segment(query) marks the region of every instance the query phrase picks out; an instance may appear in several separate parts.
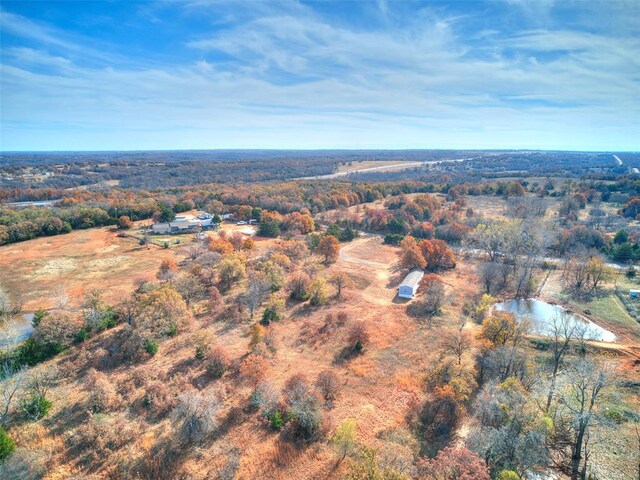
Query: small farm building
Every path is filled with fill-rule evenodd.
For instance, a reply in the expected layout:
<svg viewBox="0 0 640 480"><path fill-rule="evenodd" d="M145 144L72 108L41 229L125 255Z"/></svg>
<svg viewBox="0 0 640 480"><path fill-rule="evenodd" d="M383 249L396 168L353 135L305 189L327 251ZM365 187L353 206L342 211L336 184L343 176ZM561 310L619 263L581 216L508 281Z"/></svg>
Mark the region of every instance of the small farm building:
<svg viewBox="0 0 640 480"><path fill-rule="evenodd" d="M211 220L203 220L205 221L196 220L186 216L176 216L174 220L170 222L163 222L152 224L152 232L155 234L187 233L193 232L199 230L205 222L208 226L211 222Z"/></svg>
<svg viewBox="0 0 640 480"><path fill-rule="evenodd" d="M413 270L404 278L403 282L399 285L398 290L398 296L402 298L413 298L418 290L419 284L425 273L421 270Z"/></svg>

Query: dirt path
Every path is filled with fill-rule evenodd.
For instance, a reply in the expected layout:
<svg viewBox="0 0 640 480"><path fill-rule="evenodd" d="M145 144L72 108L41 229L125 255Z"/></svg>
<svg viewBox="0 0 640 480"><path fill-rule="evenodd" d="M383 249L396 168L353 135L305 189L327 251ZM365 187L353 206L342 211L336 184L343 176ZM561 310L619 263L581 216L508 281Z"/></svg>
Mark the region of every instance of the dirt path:
<svg viewBox="0 0 640 480"><path fill-rule="evenodd" d="M355 263L361 265L367 266L378 269L386 269L390 266L385 263L370 261L354 257L348 254L348 251L364 243L372 241L375 237L368 237L355 240L340 249L340 258L348 262Z"/></svg>

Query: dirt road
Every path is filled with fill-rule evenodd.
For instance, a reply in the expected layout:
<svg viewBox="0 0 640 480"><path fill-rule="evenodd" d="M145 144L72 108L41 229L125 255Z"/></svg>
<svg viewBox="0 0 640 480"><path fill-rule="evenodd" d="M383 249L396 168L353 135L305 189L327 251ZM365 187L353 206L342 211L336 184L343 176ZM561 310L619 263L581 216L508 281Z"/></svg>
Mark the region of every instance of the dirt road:
<svg viewBox="0 0 640 480"><path fill-rule="evenodd" d="M461 162L468 160L472 160L474 158L462 158L458 159L449 159L424 161L408 162L400 162L393 164L374 167L369 167L339 172L337 172L330 174L307 177L296 178L296 180L307 180L330 179L348 176L357 173L365 173L374 171L389 170L402 170L421 166L434 163Z"/></svg>
<svg viewBox="0 0 640 480"><path fill-rule="evenodd" d="M365 260L349 255L348 252L354 248L367 242L369 242L380 237L368 235L367 237L363 237L355 240L340 249L340 258L348 262L355 263L361 265L368 266L374 268L382 268L386 269L389 265L385 263L378 262Z"/></svg>

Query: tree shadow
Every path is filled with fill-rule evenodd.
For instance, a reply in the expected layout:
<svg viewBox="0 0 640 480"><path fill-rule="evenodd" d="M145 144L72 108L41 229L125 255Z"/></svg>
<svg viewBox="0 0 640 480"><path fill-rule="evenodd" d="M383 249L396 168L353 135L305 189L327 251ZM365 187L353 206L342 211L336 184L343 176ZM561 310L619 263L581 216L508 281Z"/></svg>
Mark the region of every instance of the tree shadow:
<svg viewBox="0 0 640 480"><path fill-rule="evenodd" d="M604 298L612 294L612 290L602 288L598 288L598 289L586 292L574 289L566 289L562 292L566 294L573 300L578 301L583 303L587 303L599 299Z"/></svg>
<svg viewBox="0 0 640 480"><path fill-rule="evenodd" d="M343 365L345 363L363 354L365 352L356 350L351 347L347 346L342 349L335 355L332 363L337 366Z"/></svg>
<svg viewBox="0 0 640 480"><path fill-rule="evenodd" d="M197 360L193 357L189 357L179 361L171 366L167 373L168 376L171 377L175 375L182 375L189 370L195 365Z"/></svg>
<svg viewBox="0 0 640 480"><path fill-rule="evenodd" d="M387 282L386 287L387 288L396 288L402 281L406 276L406 274L407 274L405 270L395 270L390 276Z"/></svg>
<svg viewBox="0 0 640 480"><path fill-rule="evenodd" d="M392 301L393 304L405 305L412 301L414 299L410 299L401 297L396 293Z"/></svg>
<svg viewBox="0 0 640 480"><path fill-rule="evenodd" d="M314 314L327 310L339 302L332 301L336 299L333 298L324 305L311 305L306 302L301 304L293 309L288 317L291 319L307 318Z"/></svg>

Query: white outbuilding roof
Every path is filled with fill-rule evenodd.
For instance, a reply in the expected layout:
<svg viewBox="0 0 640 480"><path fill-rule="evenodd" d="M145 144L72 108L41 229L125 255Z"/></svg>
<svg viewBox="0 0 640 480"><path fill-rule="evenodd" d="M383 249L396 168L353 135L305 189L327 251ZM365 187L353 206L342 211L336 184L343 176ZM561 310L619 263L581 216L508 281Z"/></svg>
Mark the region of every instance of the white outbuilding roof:
<svg viewBox="0 0 640 480"><path fill-rule="evenodd" d="M410 287L416 290L420 282L424 275L424 271L416 269L412 271L407 275L399 286L399 287Z"/></svg>

